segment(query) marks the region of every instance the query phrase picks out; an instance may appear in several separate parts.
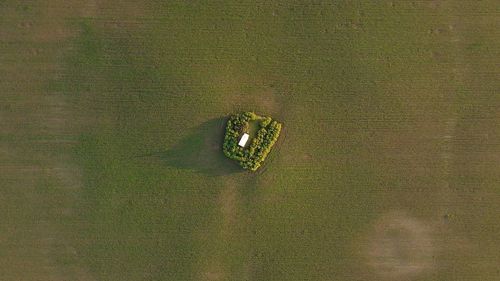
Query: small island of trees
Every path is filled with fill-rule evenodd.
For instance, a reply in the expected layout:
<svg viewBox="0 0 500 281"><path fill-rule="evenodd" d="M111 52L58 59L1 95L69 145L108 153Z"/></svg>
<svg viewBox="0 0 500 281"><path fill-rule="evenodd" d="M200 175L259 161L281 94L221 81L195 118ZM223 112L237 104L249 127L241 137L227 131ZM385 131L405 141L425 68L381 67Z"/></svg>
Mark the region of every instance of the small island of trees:
<svg viewBox="0 0 500 281"><path fill-rule="evenodd" d="M277 140L281 130L282 125L268 117L263 117L251 112L245 112L233 115L228 119L223 145L223 153L229 158L235 160L245 169L256 171L261 165ZM239 141L243 134L250 134L249 140L250 144L242 147L238 145Z"/></svg>

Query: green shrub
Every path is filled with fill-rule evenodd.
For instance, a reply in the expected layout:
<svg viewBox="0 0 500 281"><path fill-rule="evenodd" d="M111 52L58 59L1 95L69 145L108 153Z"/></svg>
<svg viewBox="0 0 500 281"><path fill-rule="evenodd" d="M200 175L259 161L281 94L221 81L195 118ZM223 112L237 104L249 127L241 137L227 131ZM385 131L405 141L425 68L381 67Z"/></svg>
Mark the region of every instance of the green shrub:
<svg viewBox="0 0 500 281"><path fill-rule="evenodd" d="M281 130L281 124L273 120L269 117L261 117L252 112L245 112L231 116L227 123L223 146L223 152L228 158L236 160L244 168L255 172L261 165L277 140ZM250 121L255 121L259 122L259 129L257 132L256 136L250 139L250 145L246 147L240 147L238 144L240 138L243 133L248 132L249 124Z"/></svg>

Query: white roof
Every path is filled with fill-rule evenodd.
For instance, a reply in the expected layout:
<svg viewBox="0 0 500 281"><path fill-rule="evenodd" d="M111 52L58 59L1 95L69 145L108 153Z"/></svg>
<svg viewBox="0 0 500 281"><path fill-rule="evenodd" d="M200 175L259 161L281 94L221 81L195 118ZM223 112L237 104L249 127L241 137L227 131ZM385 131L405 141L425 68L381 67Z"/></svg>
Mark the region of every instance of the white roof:
<svg viewBox="0 0 500 281"><path fill-rule="evenodd" d="M239 146L244 147L249 138L249 135L246 133L244 133L240 140L238 144Z"/></svg>

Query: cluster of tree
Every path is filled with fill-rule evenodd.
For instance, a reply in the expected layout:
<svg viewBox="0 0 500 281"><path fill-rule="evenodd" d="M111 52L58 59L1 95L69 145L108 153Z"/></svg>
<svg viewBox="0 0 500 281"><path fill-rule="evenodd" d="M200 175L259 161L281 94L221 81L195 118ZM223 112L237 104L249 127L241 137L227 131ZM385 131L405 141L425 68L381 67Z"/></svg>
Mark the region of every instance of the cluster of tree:
<svg viewBox="0 0 500 281"><path fill-rule="evenodd" d="M249 148L250 157L247 162L248 168L253 171L257 170L265 159L278 138L281 130L281 124L275 121L271 121L267 127L261 127L258 132L256 137L253 140Z"/></svg>
<svg viewBox="0 0 500 281"><path fill-rule="evenodd" d="M255 171L260 167L278 138L281 130L281 124L273 120L269 117L261 117L252 112L243 113L231 116L227 123L225 136L223 146L223 151L226 156L230 158L238 161L243 168ZM248 122L257 120L259 123L259 129L256 136L253 138L249 147L245 148L238 146L239 139L242 134L248 130Z"/></svg>
<svg viewBox="0 0 500 281"><path fill-rule="evenodd" d="M223 151L226 156L232 159L240 161L240 157L241 158L245 156L245 151L242 147L238 146L239 138L248 128L248 122L255 119L259 117L251 112L246 112L244 113L238 114L231 116L227 123L226 129L223 146Z"/></svg>

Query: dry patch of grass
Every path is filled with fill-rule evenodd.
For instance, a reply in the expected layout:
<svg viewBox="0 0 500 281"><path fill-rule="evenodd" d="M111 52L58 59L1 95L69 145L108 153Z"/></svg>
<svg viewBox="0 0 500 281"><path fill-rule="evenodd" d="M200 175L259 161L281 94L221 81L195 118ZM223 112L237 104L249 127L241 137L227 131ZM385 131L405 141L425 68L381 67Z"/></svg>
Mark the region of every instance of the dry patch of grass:
<svg viewBox="0 0 500 281"><path fill-rule="evenodd" d="M73 135L78 131L79 124L67 100L59 93L49 93L49 84L60 77L63 70L62 59L69 48L68 40L77 33L68 19L79 15L79 3L72 1L53 1L36 3L32 1L5 1L0 12L2 23L0 27L1 55L0 72L5 82L0 85L0 117L4 121L0 141L0 178L2 214L3 227L0 231L0 250L5 254L0 263L1 280L34 280L38 281L79 280L83 281L94 280L87 267L83 266L68 234L65 224L73 219L81 185L81 171L71 161L71 148L75 143Z"/></svg>
<svg viewBox="0 0 500 281"><path fill-rule="evenodd" d="M432 270L435 265L434 258L436 250L432 229L428 223L401 213L391 213L383 216L374 223L373 229L367 241L365 252L367 264L373 271L377 275L386 280L400 280L419 275Z"/></svg>

